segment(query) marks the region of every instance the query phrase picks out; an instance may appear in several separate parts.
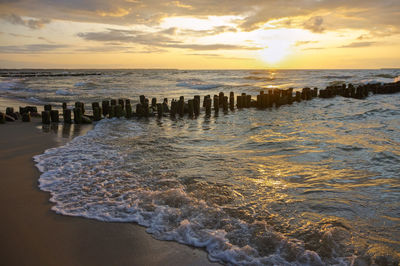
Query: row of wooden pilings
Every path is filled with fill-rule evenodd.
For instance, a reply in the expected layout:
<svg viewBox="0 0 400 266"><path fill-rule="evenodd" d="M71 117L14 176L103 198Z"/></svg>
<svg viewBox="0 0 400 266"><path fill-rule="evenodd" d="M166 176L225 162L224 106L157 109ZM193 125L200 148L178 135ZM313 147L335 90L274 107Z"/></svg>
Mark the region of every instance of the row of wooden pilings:
<svg viewBox="0 0 400 266"><path fill-rule="evenodd" d="M400 92L400 82L394 83L360 85L356 87L351 84L336 86L329 86L321 90L317 88L304 88L300 91L293 92L293 88L285 89L270 89L266 91L261 91L255 100L251 95L244 93L235 97L234 92L230 92L228 97L222 91L217 95L208 95L204 96L202 106L206 115L211 115L212 109L216 114L222 109L225 113L229 110L234 110L235 106L239 109L252 107L260 109L268 108L273 106L277 107L305 100L310 100L316 97L325 98L330 98L338 95L351 98L362 99L368 96L370 92L377 94L387 94ZM86 115L85 104L77 101L72 109L68 108L67 103L62 103L62 108L63 122L69 124L73 123L78 124L85 124L100 120L103 118L124 117L128 118L137 117L146 117L155 116L162 117L168 114L172 117L178 115L182 117L186 114L190 117L196 117L200 115L201 109L200 96L197 95L185 102L184 96L180 96L178 100L173 99L169 106L168 99L164 98L162 102L158 103L156 98L152 98L150 103L149 99L141 95L134 111L130 99L119 99L105 100L101 102L92 102L92 115ZM39 115L35 106L20 107L19 113L14 111L11 107L7 108L5 114L0 112L0 123L7 121L14 121L21 117L21 121L29 122L32 116L41 116L43 124L57 123L60 122L60 111L53 109L51 105L47 104Z"/></svg>

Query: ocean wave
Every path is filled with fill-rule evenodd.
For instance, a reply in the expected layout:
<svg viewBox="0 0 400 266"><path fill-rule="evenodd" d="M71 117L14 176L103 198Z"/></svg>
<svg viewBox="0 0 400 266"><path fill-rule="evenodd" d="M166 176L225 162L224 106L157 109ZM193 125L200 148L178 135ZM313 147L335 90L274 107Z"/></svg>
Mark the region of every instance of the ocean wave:
<svg viewBox="0 0 400 266"><path fill-rule="evenodd" d="M347 75L325 75L327 76L322 76L322 78L327 79L349 79L353 78L353 76Z"/></svg>
<svg viewBox="0 0 400 266"><path fill-rule="evenodd" d="M222 86L224 85L218 84L208 84L200 83L189 81L190 82L184 81L183 82L179 82L175 85L178 87L185 87L197 90L209 90L217 88Z"/></svg>
<svg viewBox="0 0 400 266"><path fill-rule="evenodd" d="M275 77L271 77L259 76L246 76L248 77L244 77L244 79L251 80L257 80L270 81L275 80Z"/></svg>
<svg viewBox="0 0 400 266"><path fill-rule="evenodd" d="M55 93L55 94L60 95L67 96L72 95L76 95L76 94L67 89L58 89Z"/></svg>
<svg viewBox="0 0 400 266"><path fill-rule="evenodd" d="M34 157L37 167L42 173L39 180L39 188L51 193L51 202L56 204L51 208L58 213L71 216L78 216L112 222L135 222L146 227L148 232L162 240L171 240L190 245L205 248L212 260L232 264L244 265L249 264L300 265L322 265L327 264L316 251L308 250L302 240L284 235L275 230L265 221L258 220L236 208L224 208L219 205L233 203L238 193L231 190L228 185L208 183L203 180L189 177L186 183L176 178L174 171L161 164L159 169L153 168L143 173L142 168L144 159L129 144L134 139L140 140L144 132L138 123L130 121L113 119L100 121L92 131L83 136L75 138L64 146L47 150L42 154ZM319 230L315 227L309 228L309 237L317 244L312 248L329 254L328 263L341 263L344 258L335 257L335 248L341 245L337 241L344 232L333 223L324 223Z"/></svg>

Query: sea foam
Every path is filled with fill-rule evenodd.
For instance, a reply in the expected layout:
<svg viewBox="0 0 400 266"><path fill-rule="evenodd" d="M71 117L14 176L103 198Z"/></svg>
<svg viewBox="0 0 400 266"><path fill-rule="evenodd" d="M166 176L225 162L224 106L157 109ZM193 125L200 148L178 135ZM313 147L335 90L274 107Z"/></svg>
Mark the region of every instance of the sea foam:
<svg viewBox="0 0 400 266"><path fill-rule="evenodd" d="M56 203L51 209L63 215L80 216L110 222L134 222L147 227L147 231L159 239L170 240L207 249L211 260L243 265L254 264L307 265L322 265L323 263L317 253L306 250L302 241L289 238L275 231L266 222L257 222L249 223L237 218L232 217L223 209L216 205L194 197L185 190L185 186L175 179L168 169L153 175L141 175L137 168L145 162L138 155L140 151L129 152L135 147L127 144L144 134L139 124L131 121L113 119L100 121L94 129L83 136L78 137L61 147L49 149L43 154L34 157L37 167L42 173L39 180L39 188L51 193L51 202ZM156 173L158 169L151 170Z"/></svg>

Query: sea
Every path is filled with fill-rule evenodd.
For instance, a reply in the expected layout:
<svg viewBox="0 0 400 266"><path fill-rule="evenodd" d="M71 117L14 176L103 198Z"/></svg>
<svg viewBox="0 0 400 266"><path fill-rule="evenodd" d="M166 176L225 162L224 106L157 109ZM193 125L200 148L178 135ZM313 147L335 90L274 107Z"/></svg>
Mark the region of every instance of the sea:
<svg viewBox="0 0 400 266"><path fill-rule="evenodd" d="M207 117L202 109L200 117L104 119L96 123L93 129L61 146L49 149L33 158L41 174L38 184L40 189L51 194L52 210L62 215L75 216L109 222L123 222L142 225L156 239L174 241L206 250L210 260L229 265L398 265L400 254L400 94L376 95L371 94L366 99L357 99L338 97L327 99L316 98L312 100L259 110L254 108L222 112ZM76 101L88 103L110 99L129 98L134 106L142 94L149 98L155 97L160 103L165 97L170 101L184 95L186 100L196 95L204 96L230 92L256 95L271 88L292 88L296 91L304 87L321 88L331 85L347 84L386 83L400 80L400 69L350 70L179 70L175 69L93 70L4 70L0 70L0 94L3 99L17 100L31 105L51 104L59 109L64 101L70 106Z"/></svg>

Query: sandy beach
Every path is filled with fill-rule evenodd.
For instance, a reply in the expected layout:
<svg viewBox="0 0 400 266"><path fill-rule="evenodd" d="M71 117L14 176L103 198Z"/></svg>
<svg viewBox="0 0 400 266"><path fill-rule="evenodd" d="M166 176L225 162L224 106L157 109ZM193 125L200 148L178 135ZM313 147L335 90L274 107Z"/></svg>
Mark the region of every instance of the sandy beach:
<svg viewBox="0 0 400 266"><path fill-rule="evenodd" d="M70 217L59 215L51 210L52 205L49 201L49 194L39 190L37 185L39 173L34 164L32 157L43 152L44 150L61 144L72 137L69 133L80 134L90 128L63 129L61 123L58 129L53 128L42 130L41 122L37 119L30 123L17 122L0 125L0 167L1 171L0 186L0 209L2 216L0 220L0 236L1 240L0 259L2 265L207 265L212 264L208 259L205 251L176 243L156 240L145 232L145 228L129 223L108 223L76 217Z"/></svg>

